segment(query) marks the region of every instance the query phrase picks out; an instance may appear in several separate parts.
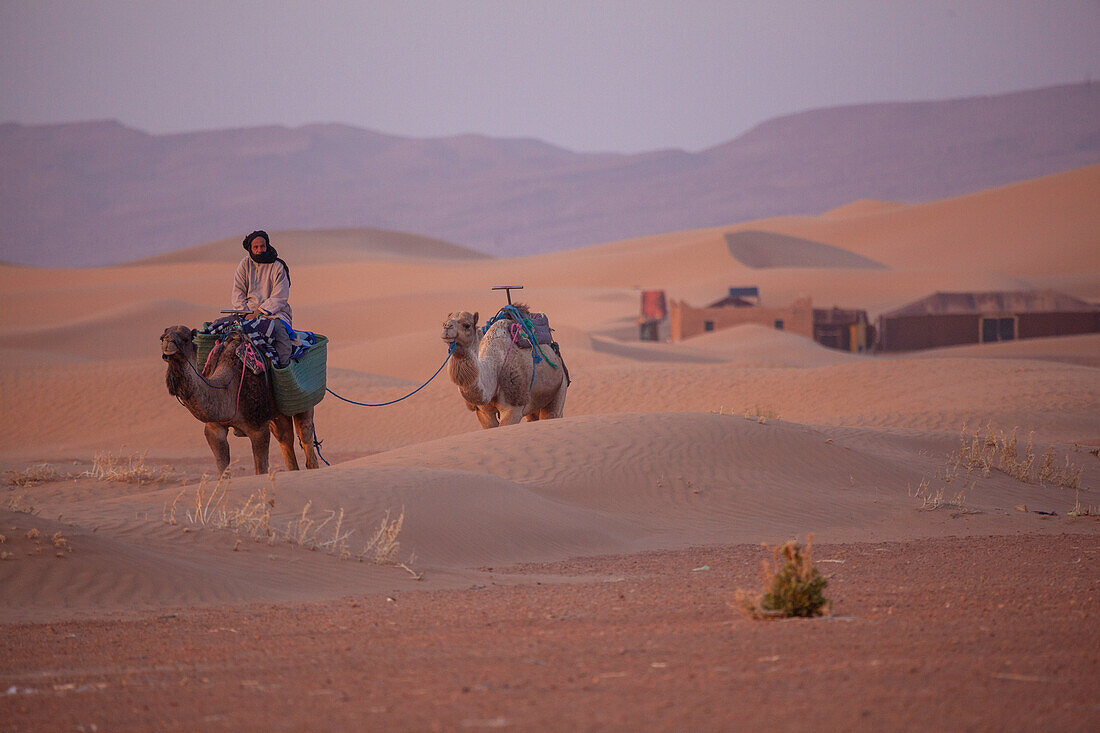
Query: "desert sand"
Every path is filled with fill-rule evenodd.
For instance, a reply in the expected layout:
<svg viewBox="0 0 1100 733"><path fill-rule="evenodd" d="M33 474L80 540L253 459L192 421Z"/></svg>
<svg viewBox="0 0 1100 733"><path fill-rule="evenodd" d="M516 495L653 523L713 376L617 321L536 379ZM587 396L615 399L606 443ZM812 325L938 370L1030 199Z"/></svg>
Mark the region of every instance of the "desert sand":
<svg viewBox="0 0 1100 733"><path fill-rule="evenodd" d="M1080 298L1100 300L1100 166L919 206L861 200L818 217L787 217L674 233L525 258L492 260L437 240L374 232L271 233L292 270L295 325L330 337L328 387L357 402L384 402L419 387L447 358L440 325L452 310L491 316L505 301L491 286L523 284L515 297L548 314L572 377L565 418L482 431L444 372L417 395L389 407L361 408L327 397L315 410L327 468L253 477L247 440L230 438L234 461L223 508L266 492L275 537L263 540L189 518L213 461L199 425L166 391L158 338L170 324L198 326L226 305L239 242L230 240L120 267L50 271L0 265L0 468L7 472L0 503L0 715L8 729L311 729L319 719L356 728L673 729L786 728L861 729L947 727L1095 729L1100 563L1100 334L884 356L840 353L793 334L747 325L672 344L637 341L639 290L653 287L697 305L718 298L731 286L758 285L765 305L784 306L805 293L820 307L866 308L872 316L938 290L1054 288ZM811 534L831 584L827 621L749 621L731 607L734 589L755 587L760 546ZM964 428L1030 435L1037 466L1046 450L1078 474L1077 487L1017 479L1003 470L943 480ZM885 265L885 269L796 266L786 251L752 269L730 255L726 232L768 232L827 245ZM312 520L339 514L349 557L282 538L307 505ZM154 475L144 483L92 478L93 460L105 454L141 456ZM396 552L387 564L355 558L381 521L403 516ZM931 511L921 497L940 490L947 503ZM38 470L49 475L31 486L12 484Z"/></svg>

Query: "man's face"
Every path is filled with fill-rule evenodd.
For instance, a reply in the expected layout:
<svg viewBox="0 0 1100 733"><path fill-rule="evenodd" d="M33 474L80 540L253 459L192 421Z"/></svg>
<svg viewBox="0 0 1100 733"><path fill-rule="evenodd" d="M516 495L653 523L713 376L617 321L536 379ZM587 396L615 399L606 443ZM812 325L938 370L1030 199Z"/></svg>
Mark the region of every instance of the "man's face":
<svg viewBox="0 0 1100 733"><path fill-rule="evenodd" d="M262 237L255 237L250 243L251 252L255 255L260 255L267 251L267 241Z"/></svg>

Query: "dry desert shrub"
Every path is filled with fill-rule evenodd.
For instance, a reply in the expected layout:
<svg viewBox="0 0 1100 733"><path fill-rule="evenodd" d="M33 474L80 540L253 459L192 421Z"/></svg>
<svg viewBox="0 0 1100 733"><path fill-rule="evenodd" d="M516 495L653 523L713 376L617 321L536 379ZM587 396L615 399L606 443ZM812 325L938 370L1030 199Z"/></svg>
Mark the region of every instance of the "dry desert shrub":
<svg viewBox="0 0 1100 733"><path fill-rule="evenodd" d="M735 603L742 612L755 619L769 619L793 617L811 617L823 615L827 612L828 603L823 594L828 582L812 564L812 534L809 534L805 548L791 540L771 549L771 558L762 560L761 577L763 584L763 593L754 593L738 590L735 595Z"/></svg>
<svg viewBox="0 0 1100 733"><path fill-rule="evenodd" d="M29 466L20 471L12 470L6 471L8 485L27 487L41 483L59 480L66 477L57 471L55 467L48 463L42 463Z"/></svg>
<svg viewBox="0 0 1100 733"><path fill-rule="evenodd" d="M92 469L82 474L100 480L136 483L140 485L170 480L174 471L170 466L152 467L145 463L146 453L139 454L135 453L125 457L115 455L109 452L97 452L94 456Z"/></svg>

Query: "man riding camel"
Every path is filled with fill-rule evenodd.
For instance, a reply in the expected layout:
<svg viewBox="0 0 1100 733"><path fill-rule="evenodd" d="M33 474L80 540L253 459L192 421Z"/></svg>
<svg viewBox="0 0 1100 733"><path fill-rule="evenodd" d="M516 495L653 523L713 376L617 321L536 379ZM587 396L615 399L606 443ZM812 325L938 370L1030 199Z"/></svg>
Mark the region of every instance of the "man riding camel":
<svg viewBox="0 0 1100 733"><path fill-rule="evenodd" d="M247 253L238 266L235 275L231 299L233 309L248 312L248 319L257 319L258 330L272 338L277 356L275 366L281 368L288 364L293 348L291 340L292 311L288 302L290 286L289 268L271 245L269 236L264 230L256 230L243 239L243 247Z"/></svg>

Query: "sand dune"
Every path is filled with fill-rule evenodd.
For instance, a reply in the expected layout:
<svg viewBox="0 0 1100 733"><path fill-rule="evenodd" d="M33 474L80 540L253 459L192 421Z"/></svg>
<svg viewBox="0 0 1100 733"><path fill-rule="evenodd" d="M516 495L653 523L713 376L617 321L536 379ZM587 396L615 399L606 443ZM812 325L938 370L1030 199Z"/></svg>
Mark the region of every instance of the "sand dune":
<svg viewBox="0 0 1100 733"><path fill-rule="evenodd" d="M301 261L338 263L392 258L403 259L488 259L485 254L433 238L375 229L299 230L279 231L279 252L282 258ZM225 239L206 244L182 249L137 261L133 264L190 263L204 262L237 263L243 250L239 239Z"/></svg>
<svg viewBox="0 0 1100 733"><path fill-rule="evenodd" d="M1064 272L1100 270L1100 213L1095 205L1096 193L1100 188L1100 165L1085 168L960 197L829 221L829 217L802 221L791 219L775 226L775 231L815 239L877 260L897 269L947 269L995 272L1023 277Z"/></svg>
<svg viewBox="0 0 1100 733"><path fill-rule="evenodd" d="M915 513L910 490L942 465L931 449L949 449L955 438L932 432L883 433L863 428L814 428L790 422L701 413L623 413L585 416L479 432L469 432L388 451L323 470L279 475L273 487L266 477L237 477L227 489L234 502L266 487L276 499L271 525L280 528L295 520L307 502L318 522L330 510L342 512L343 527L364 540L385 514L406 513L401 556L432 576L433 588L468 582L480 567L714 542L750 543L801 532L808 526L828 541L929 536L959 529L943 515ZM6 620L108 610L326 598L408 586L412 578L371 565L303 551L281 541L268 545L188 524L183 512L194 507L194 487L149 488L111 497L109 487L89 491L86 479L42 492L39 517L7 512L0 519L7 534L20 539L31 526L44 538L60 531L74 550L59 561L48 541L41 554L24 538L10 545L21 557L0 567L11 604L0 604L0 616ZM1016 504L1051 507L1066 501L1046 488L1024 484L1001 474L968 493L967 504L976 515L965 526L973 533L1021 523L1009 513ZM181 492L176 526L161 520ZM1090 465L1086 481L1100 480L1100 470Z"/></svg>
<svg viewBox="0 0 1100 733"><path fill-rule="evenodd" d="M769 232L755 231L739 231L725 234L725 239L731 255L743 264L754 269L784 267L854 269L866 268L885 269L880 263L845 250L809 240Z"/></svg>
<svg viewBox="0 0 1100 733"><path fill-rule="evenodd" d="M317 430L331 468L276 475L272 523L282 532L308 502L316 518L341 509L355 550L387 514L405 513L400 557L427 573L421 582L399 568L349 561L276 541L269 545L186 522L200 474L213 468L200 425L167 394L157 340L168 324L200 325L225 305L239 244L220 241L152 261L92 270L41 270L0 266L0 411L0 467L18 471L35 462L50 462L61 475L41 485L3 488L0 523L14 559L0 563L0 619L59 618L165 607L307 600L412 587L442 588L478 582L487 567L698 544L771 541L810 531L834 541L1030 531L1096 531L1061 517L1041 526L1017 504L1065 513L1079 496L1069 488L1020 482L997 470L966 492L967 515L917 511L913 488L938 476L965 423L1033 433L1037 454L1049 447L1081 469L1082 501L1096 503L1100 464L1087 447L1100 445L1100 336L1092 335L879 357L831 351L802 336L746 325L673 344L637 341L640 288L654 288L701 305L736 285L757 285L770 306L808 294L818 306L864 307L873 314L938 290L1019 289L1058 282L1080 298L1100 293L1095 197L1100 166L950 200L912 206L860 201L818 217L791 217L654 236L520 259L478 259L438 241L371 232L272 232L277 248L291 260L296 326L330 336L328 386L351 400L376 403L397 399L422 385L447 357L440 324L451 310L478 311L483 323L505 302L493 285L524 284L514 296L549 314L572 378L565 419L482 431L445 373L410 399L382 408L360 408L328 396L316 409ZM726 235L752 231L820 243L845 262L800 257L798 248L776 253L784 267L752 270L731 254ZM145 453L148 464L174 466L177 478L142 486L83 477L95 453ZM248 441L233 437L232 502L269 487L269 478L249 476ZM58 531L73 549L58 559L49 539ZM161 521L180 491L176 525ZM867 260L884 264L887 270L853 266Z"/></svg>
<svg viewBox="0 0 1100 733"><path fill-rule="evenodd" d="M1100 335L1096 334L1078 335L978 345L957 346L930 350L913 354L916 358L945 357L969 357L978 356L989 358L1036 359L1100 368Z"/></svg>
<svg viewBox="0 0 1100 733"><path fill-rule="evenodd" d="M821 214L821 218L851 218L876 214L893 209L903 208L905 204L895 202L870 199L860 199L832 209Z"/></svg>

